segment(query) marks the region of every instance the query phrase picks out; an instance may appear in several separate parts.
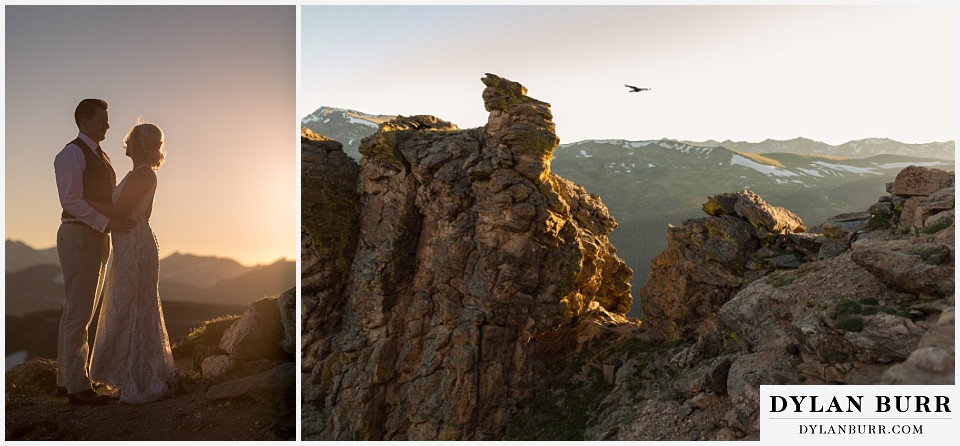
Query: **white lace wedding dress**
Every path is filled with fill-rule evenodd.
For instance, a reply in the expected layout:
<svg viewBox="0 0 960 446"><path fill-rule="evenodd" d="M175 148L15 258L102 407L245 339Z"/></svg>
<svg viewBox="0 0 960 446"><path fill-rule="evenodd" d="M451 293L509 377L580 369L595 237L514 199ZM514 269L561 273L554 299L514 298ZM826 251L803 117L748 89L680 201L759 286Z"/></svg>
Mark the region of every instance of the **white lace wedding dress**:
<svg viewBox="0 0 960 446"><path fill-rule="evenodd" d="M137 202L130 216L137 224L131 231L112 231L113 248L106 276L102 301L91 361L90 379L120 388L120 402L140 404L156 401L176 388L178 378L165 325L158 289L159 262L157 242L150 226L147 215L154 199L155 186ZM113 202L116 203L130 175L128 174L113 193Z"/></svg>

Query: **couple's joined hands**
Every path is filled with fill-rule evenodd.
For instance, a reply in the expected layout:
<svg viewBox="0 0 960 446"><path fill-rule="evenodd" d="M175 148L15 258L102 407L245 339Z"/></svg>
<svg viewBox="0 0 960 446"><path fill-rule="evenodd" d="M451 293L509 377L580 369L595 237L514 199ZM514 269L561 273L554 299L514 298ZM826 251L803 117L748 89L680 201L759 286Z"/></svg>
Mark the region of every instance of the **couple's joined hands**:
<svg viewBox="0 0 960 446"><path fill-rule="evenodd" d="M127 231L135 227L136 224L134 220L127 218L111 218L106 228L110 230L119 231Z"/></svg>

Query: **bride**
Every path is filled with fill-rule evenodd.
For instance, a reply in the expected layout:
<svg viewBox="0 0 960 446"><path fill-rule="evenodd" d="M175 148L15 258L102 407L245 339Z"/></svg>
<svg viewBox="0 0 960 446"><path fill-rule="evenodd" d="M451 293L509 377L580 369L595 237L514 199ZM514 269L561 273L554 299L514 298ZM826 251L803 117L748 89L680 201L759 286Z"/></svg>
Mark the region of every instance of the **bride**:
<svg viewBox="0 0 960 446"><path fill-rule="evenodd" d="M120 389L120 402L136 404L150 403L176 390L178 377L171 351L158 291L159 257L156 239L149 224L157 183L156 171L162 163L165 156L162 130L153 124L143 123L135 126L124 139L126 155L132 159L134 166L113 192L112 203L89 202L95 209L110 217L125 217L134 220L136 224L132 230L112 233L113 252L108 267L90 367L90 378Z"/></svg>

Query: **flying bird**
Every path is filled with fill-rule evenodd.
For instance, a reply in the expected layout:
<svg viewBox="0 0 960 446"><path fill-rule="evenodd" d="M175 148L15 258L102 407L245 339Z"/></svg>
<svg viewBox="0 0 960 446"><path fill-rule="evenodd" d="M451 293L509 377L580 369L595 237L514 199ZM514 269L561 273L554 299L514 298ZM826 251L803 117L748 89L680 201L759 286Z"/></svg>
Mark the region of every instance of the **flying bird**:
<svg viewBox="0 0 960 446"><path fill-rule="evenodd" d="M630 93L635 92L639 92L648 91L651 89L649 88L642 88L625 84L624 85L632 90L629 91Z"/></svg>

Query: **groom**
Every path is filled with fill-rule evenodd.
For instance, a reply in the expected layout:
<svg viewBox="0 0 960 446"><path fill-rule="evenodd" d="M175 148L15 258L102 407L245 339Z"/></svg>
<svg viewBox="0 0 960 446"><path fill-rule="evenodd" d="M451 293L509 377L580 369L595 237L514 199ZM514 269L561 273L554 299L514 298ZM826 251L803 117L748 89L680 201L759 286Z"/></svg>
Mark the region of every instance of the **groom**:
<svg viewBox="0 0 960 446"><path fill-rule="evenodd" d="M84 199L112 203L112 194L116 184L116 175L109 158L100 148L99 143L104 140L109 125L106 101L99 99L85 99L76 106L75 121L79 130L79 136L69 143L57 154L54 163L59 198L63 211L57 238L57 247L64 279L65 303L60 323L58 341L58 395L66 395L72 405L98 405L108 403L111 399L94 391L89 376L89 357L88 330L98 303L103 283L103 277L110 251L110 230L129 230L135 225L128 219L112 219L97 212Z"/></svg>

